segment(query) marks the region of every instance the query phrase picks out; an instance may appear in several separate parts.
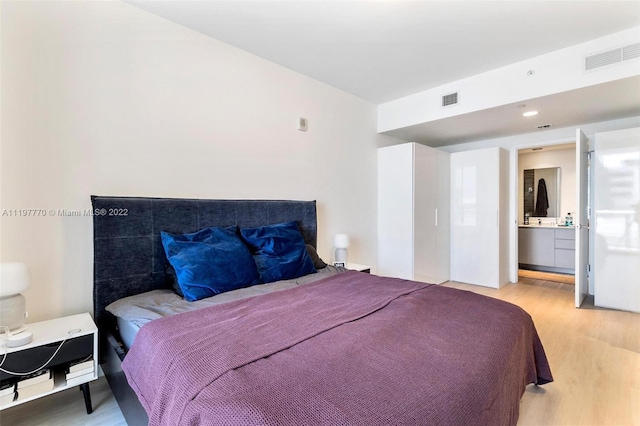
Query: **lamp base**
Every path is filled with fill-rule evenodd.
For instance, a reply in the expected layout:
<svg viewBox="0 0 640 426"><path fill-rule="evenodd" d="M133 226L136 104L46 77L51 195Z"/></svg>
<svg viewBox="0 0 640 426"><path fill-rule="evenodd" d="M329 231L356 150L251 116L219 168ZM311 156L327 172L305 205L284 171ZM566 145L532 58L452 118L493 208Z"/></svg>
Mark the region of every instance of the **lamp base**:
<svg viewBox="0 0 640 426"><path fill-rule="evenodd" d="M346 265L347 262L348 252L346 248L336 248L335 251L335 258L334 263L339 262L343 263Z"/></svg>
<svg viewBox="0 0 640 426"><path fill-rule="evenodd" d="M6 346L10 348L15 347L19 347L31 343L33 339L33 334L30 332L26 332L24 331L17 334L13 332L7 340Z"/></svg>
<svg viewBox="0 0 640 426"><path fill-rule="evenodd" d="M26 316L26 298L21 294L16 294L0 298L0 326L8 327L12 331L18 329L24 325Z"/></svg>

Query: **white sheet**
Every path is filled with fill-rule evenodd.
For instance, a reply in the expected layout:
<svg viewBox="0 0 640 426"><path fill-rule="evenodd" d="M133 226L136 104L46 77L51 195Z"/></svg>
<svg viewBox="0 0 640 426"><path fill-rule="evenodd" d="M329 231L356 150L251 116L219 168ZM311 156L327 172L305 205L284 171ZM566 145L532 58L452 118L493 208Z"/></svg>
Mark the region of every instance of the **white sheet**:
<svg viewBox="0 0 640 426"><path fill-rule="evenodd" d="M112 303L106 307L107 311L116 316L121 337L127 349L131 347L137 333L141 327L152 320L202 308L291 288L300 285L311 283L332 275L347 271L343 268L337 268L329 265L315 273L295 279L257 285L228 292L193 302L186 301L172 290L168 289L155 290L124 298Z"/></svg>

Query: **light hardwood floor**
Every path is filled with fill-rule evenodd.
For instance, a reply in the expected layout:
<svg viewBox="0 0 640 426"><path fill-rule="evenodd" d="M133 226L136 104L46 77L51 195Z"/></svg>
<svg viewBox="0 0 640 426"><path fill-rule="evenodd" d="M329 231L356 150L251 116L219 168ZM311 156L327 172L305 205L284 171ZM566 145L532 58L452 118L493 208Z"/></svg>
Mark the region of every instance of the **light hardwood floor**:
<svg viewBox="0 0 640 426"><path fill-rule="evenodd" d="M499 290L457 283L447 283L446 286L467 290L504 300L520 306L532 316L547 355L555 381L540 387L529 385L521 400L519 425L608 425L615 426L640 425L640 314L595 308L591 299L586 301L581 309L574 308L574 286L567 286L571 290L549 288L531 281L526 284L509 284Z"/></svg>
<svg viewBox="0 0 640 426"><path fill-rule="evenodd" d="M570 284L551 289L545 281L527 280L517 284L509 284L499 290L451 282L443 285L470 291L505 300L523 307L532 316L546 351L555 381L540 387L529 385L521 400L519 425L592 425L623 426L640 425L640 315L596 308L588 300L582 309L575 309L573 288ZM95 413L86 416L82 394L76 388L0 412L0 424L16 426L51 425L126 425L105 379L102 377L91 385Z"/></svg>
<svg viewBox="0 0 640 426"><path fill-rule="evenodd" d="M42 398L7 409L0 412L0 425L5 426L127 426L126 422L110 389L106 379L103 375L90 384L93 410L93 414L87 415L82 392L76 387Z"/></svg>

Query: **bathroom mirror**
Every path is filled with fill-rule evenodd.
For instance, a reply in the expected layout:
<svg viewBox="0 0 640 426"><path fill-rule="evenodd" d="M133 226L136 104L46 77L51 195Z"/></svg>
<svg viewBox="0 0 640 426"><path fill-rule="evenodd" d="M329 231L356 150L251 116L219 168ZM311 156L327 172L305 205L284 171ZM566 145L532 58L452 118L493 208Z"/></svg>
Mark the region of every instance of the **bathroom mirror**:
<svg viewBox="0 0 640 426"><path fill-rule="evenodd" d="M528 169L523 171L524 193L524 214L533 217L560 217L559 209L560 205L560 167L554 167L552 168Z"/></svg>

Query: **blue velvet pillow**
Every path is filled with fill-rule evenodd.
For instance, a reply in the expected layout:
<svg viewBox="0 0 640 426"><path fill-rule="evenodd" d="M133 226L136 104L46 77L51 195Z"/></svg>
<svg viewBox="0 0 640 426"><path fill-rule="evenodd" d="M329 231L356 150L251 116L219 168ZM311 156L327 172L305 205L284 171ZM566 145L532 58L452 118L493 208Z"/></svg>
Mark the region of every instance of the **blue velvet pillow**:
<svg viewBox="0 0 640 426"><path fill-rule="evenodd" d="M236 227L223 229L214 227L204 229L192 234L176 235L161 231L161 237L166 256L169 262L174 269L180 289L185 300L194 301L228 291L259 283L259 276L252 255L236 233Z"/></svg>
<svg viewBox="0 0 640 426"><path fill-rule="evenodd" d="M304 240L295 221L291 222L253 228L245 228L240 230L241 236L252 252L260 277L261 282L266 283L280 280L296 278L307 274L317 272L312 260L307 252Z"/></svg>

